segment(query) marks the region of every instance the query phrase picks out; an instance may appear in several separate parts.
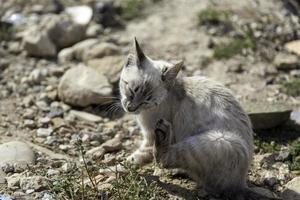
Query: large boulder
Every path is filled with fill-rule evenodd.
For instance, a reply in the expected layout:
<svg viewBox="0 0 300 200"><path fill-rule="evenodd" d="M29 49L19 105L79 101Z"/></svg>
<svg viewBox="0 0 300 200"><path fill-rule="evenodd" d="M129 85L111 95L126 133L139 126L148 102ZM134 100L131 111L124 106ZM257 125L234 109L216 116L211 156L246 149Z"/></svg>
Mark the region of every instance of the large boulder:
<svg viewBox="0 0 300 200"><path fill-rule="evenodd" d="M107 77L110 83L114 83L118 82L122 68L124 64L124 57L120 56L106 56L106 57L99 59L93 59L86 62L87 66L95 70L100 73L101 73Z"/></svg>
<svg viewBox="0 0 300 200"><path fill-rule="evenodd" d="M297 177L288 182L285 186L285 188L282 194L283 199L286 200L299 200L300 198L300 177Z"/></svg>
<svg viewBox="0 0 300 200"><path fill-rule="evenodd" d="M101 104L106 103L108 98L112 95L112 90L113 92L112 86L108 81L108 80L103 74L99 73L93 69L87 67L80 64L79 66L69 69L63 76L58 87L58 94L61 100L62 100L66 103L76 106L80 106L84 107L93 104Z"/></svg>
<svg viewBox="0 0 300 200"><path fill-rule="evenodd" d="M294 40L296 41L291 41L285 44L284 47L285 49L300 56L300 40Z"/></svg>
<svg viewBox="0 0 300 200"><path fill-rule="evenodd" d="M69 16L59 15L52 15L54 16L49 16L49 18L45 18L43 21L46 30L49 37L53 42L56 46L56 47L60 49L71 46L72 45L84 39L85 37L86 26L84 25L78 24L73 21Z"/></svg>
<svg viewBox="0 0 300 200"><path fill-rule="evenodd" d="M83 57L84 52L88 51L91 48L96 44L100 42L99 41L98 39L88 39L77 43L71 47L65 48L60 51L58 55L58 59L60 63L62 63L74 60L74 59L77 60L81 61Z"/></svg>
<svg viewBox="0 0 300 200"><path fill-rule="evenodd" d="M9 163L9 164L24 163L31 164L35 162L35 156L33 151L26 143L19 141L14 141L6 143L0 145L0 164Z"/></svg>
<svg viewBox="0 0 300 200"><path fill-rule="evenodd" d="M290 119L291 112L291 108L287 105L282 103L271 103L273 104L266 102L245 102L241 104L243 104L243 108L245 109L249 116L251 120L254 129L267 129L275 127L284 123Z"/></svg>
<svg viewBox="0 0 300 200"><path fill-rule="evenodd" d="M48 57L52 57L56 55L56 47L53 43L48 36L49 35L45 32L41 32L35 27L33 27L24 34L23 43L23 47L29 56Z"/></svg>

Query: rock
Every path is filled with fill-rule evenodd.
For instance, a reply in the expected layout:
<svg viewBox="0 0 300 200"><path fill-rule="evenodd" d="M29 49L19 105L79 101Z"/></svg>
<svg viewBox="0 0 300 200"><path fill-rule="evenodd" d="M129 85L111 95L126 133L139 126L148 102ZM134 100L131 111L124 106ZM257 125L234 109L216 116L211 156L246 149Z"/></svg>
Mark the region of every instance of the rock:
<svg viewBox="0 0 300 200"><path fill-rule="evenodd" d="M73 110L72 111L71 109L70 114L75 116L76 118L91 122L101 122L102 120L103 119L99 116L85 112Z"/></svg>
<svg viewBox="0 0 300 200"><path fill-rule="evenodd" d="M55 46L50 39L47 34L48 33L42 32L40 32L35 29L33 29L28 32L25 35L23 39L23 47L29 56L48 57L52 57L56 55L57 51Z"/></svg>
<svg viewBox="0 0 300 200"><path fill-rule="evenodd" d="M285 186L285 188L282 194L283 199L286 200L299 200L300 198L300 177L297 177L288 182Z"/></svg>
<svg viewBox="0 0 300 200"><path fill-rule="evenodd" d="M73 21L77 24L83 25L87 25L90 21L92 17L93 13L93 10L88 6L83 5L81 6L66 7L65 12L71 16Z"/></svg>
<svg viewBox="0 0 300 200"><path fill-rule="evenodd" d="M254 129L267 129L275 127L284 123L290 118L291 110L290 106L287 105L282 103L273 103L271 104L267 102L244 102L242 105L248 114L251 120Z"/></svg>
<svg viewBox="0 0 300 200"><path fill-rule="evenodd" d="M278 155L275 159L277 161L283 162L289 160L290 156L290 155L289 151L280 151Z"/></svg>
<svg viewBox="0 0 300 200"><path fill-rule="evenodd" d="M115 83L119 81L121 71L123 67L124 63L124 57L120 56L106 56L106 57L99 59L94 59L87 61L87 66L94 69L100 73L101 73L107 77L110 83Z"/></svg>
<svg viewBox="0 0 300 200"><path fill-rule="evenodd" d="M101 25L97 24L90 24L87 29L86 32L86 37L90 38L94 38L98 36L99 36L100 33L103 32L103 27Z"/></svg>
<svg viewBox="0 0 300 200"><path fill-rule="evenodd" d="M121 136L118 133L114 138L105 142L101 145L105 150L106 153L118 151L122 148Z"/></svg>
<svg viewBox="0 0 300 200"><path fill-rule="evenodd" d="M30 190L32 189L33 190L37 192L41 191L48 188L47 178L40 176L31 176L33 177L29 177L21 178L20 181L20 186L23 191Z"/></svg>
<svg viewBox="0 0 300 200"><path fill-rule="evenodd" d="M284 47L285 49L300 56L300 40L294 40L296 41L292 41L285 44Z"/></svg>
<svg viewBox="0 0 300 200"><path fill-rule="evenodd" d="M67 61L71 61L74 59L81 61L83 57L84 52L91 48L94 45L100 42L99 41L98 39L88 39L77 43L71 47L67 48L61 50L58 55L58 59L60 63L63 63Z"/></svg>
<svg viewBox="0 0 300 200"><path fill-rule="evenodd" d="M6 143L0 145L0 164L6 163L10 163L15 164L13 163L23 162L29 164L31 164L35 162L35 157L34 153L30 147L25 143L18 141L14 141Z"/></svg>
<svg viewBox="0 0 300 200"><path fill-rule="evenodd" d="M257 193L265 197L272 199L276 198L276 197L270 190L260 187L251 187L250 189L256 193Z"/></svg>
<svg viewBox="0 0 300 200"><path fill-rule="evenodd" d="M276 176L275 172L271 171L266 171L266 172L263 176L263 182L269 186L271 186L271 187L275 185L278 181L277 177Z"/></svg>
<svg viewBox="0 0 300 200"><path fill-rule="evenodd" d="M103 42L92 46L91 48L84 52L82 59L83 60L85 61L90 60L96 58L101 58L107 56L117 55L121 53L120 52L119 48L115 45L111 43Z"/></svg>
<svg viewBox="0 0 300 200"><path fill-rule="evenodd" d="M24 120L24 127L27 128L31 128L31 129L36 127L36 125L34 121L32 120Z"/></svg>
<svg viewBox="0 0 300 200"><path fill-rule="evenodd" d="M21 175L17 173L14 174L8 177L6 177L7 184L8 188L14 190L19 188L20 187L20 183Z"/></svg>
<svg viewBox="0 0 300 200"><path fill-rule="evenodd" d="M16 173L20 173L26 170L27 168L28 170L28 164L25 162L17 162L19 163L14 163L13 168L14 168L14 172Z"/></svg>
<svg viewBox="0 0 300 200"><path fill-rule="evenodd" d="M104 28L109 27L121 27L122 25L119 15L116 13L118 13L118 9L116 5L114 4L117 2L111 1L97 1L94 7L94 18L96 22L102 24Z"/></svg>
<svg viewBox="0 0 300 200"><path fill-rule="evenodd" d="M291 114L291 121L292 119L295 123L300 124L300 111L293 111Z"/></svg>
<svg viewBox="0 0 300 200"><path fill-rule="evenodd" d="M292 54L288 54L281 53L277 54L274 60L274 63L277 69L283 71L289 71L295 69L299 69L300 67L300 62L298 56Z"/></svg>
<svg viewBox="0 0 300 200"><path fill-rule="evenodd" d="M6 174L3 172L1 168L0 169L0 185L5 184L6 183L6 179L5 178Z"/></svg>
<svg viewBox="0 0 300 200"><path fill-rule="evenodd" d="M71 46L76 43L84 39L85 37L86 26L84 25L78 24L73 21L69 16L57 15L49 15L45 17L44 18L42 24L44 25L49 37L53 42L58 49L60 49Z"/></svg>
<svg viewBox="0 0 300 200"><path fill-rule="evenodd" d="M112 94L112 85L110 85L106 77L92 69L88 68L84 66L80 65L80 66L73 68L69 69L64 75L61 80L58 87L58 94L60 99L66 103L76 106L87 106L93 104L101 104L107 102L107 97L110 97Z"/></svg>
<svg viewBox="0 0 300 200"><path fill-rule="evenodd" d="M68 48L62 49L59 53L58 55L58 59L59 63L65 63L74 59L74 50L70 47Z"/></svg>
<svg viewBox="0 0 300 200"><path fill-rule="evenodd" d="M121 137L120 135L116 135L114 138L103 143L101 146L93 148L88 151L87 150L87 155L93 156L95 158L102 158L104 155L106 153L118 151L122 148Z"/></svg>
<svg viewBox="0 0 300 200"><path fill-rule="evenodd" d="M51 135L53 131L53 129L51 128L39 128L37 131L37 137L40 137L45 138Z"/></svg>
<svg viewBox="0 0 300 200"><path fill-rule="evenodd" d="M30 74L28 78L28 81L32 83L36 83L35 84L39 83L44 80L45 80L47 73L45 69L44 70L38 69L34 69Z"/></svg>

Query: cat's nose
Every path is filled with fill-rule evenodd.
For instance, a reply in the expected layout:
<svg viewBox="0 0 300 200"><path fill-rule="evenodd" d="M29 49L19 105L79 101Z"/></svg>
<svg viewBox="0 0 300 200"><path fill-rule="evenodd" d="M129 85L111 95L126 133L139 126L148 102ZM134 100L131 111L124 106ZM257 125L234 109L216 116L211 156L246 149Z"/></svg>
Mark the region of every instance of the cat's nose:
<svg viewBox="0 0 300 200"><path fill-rule="evenodd" d="M130 104L127 106L127 110L130 112L133 112L137 110L137 106L132 105L134 104Z"/></svg>

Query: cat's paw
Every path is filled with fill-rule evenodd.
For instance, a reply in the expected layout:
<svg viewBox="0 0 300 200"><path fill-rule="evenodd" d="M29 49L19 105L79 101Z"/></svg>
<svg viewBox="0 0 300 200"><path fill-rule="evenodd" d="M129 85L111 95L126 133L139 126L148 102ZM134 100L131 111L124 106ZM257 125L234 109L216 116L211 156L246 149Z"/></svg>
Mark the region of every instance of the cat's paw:
<svg viewBox="0 0 300 200"><path fill-rule="evenodd" d="M163 119L160 119L156 124L155 131L154 129L155 135L155 145L158 146L167 145L168 143L169 136L171 131L171 124L167 121Z"/></svg>
<svg viewBox="0 0 300 200"><path fill-rule="evenodd" d="M136 151L128 157L126 158L127 162L129 162L133 164L139 165L143 165L148 163L152 161L153 160L153 156L152 151L147 151L138 149L137 151Z"/></svg>

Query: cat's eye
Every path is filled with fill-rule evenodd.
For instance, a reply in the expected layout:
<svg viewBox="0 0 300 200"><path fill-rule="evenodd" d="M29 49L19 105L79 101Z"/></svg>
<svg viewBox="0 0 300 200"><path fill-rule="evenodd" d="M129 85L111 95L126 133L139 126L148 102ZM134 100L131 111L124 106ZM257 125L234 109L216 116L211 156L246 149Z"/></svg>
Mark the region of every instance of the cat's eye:
<svg viewBox="0 0 300 200"><path fill-rule="evenodd" d="M139 90L139 86L138 86L134 88L134 92L137 92Z"/></svg>
<svg viewBox="0 0 300 200"><path fill-rule="evenodd" d="M146 99L146 101L150 101L152 99L152 95L149 95Z"/></svg>
<svg viewBox="0 0 300 200"><path fill-rule="evenodd" d="M121 79L127 86L128 84L128 82L123 79Z"/></svg>
<svg viewBox="0 0 300 200"><path fill-rule="evenodd" d="M168 69L169 68L165 67L162 69L162 74L166 73Z"/></svg>

